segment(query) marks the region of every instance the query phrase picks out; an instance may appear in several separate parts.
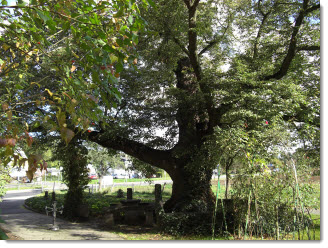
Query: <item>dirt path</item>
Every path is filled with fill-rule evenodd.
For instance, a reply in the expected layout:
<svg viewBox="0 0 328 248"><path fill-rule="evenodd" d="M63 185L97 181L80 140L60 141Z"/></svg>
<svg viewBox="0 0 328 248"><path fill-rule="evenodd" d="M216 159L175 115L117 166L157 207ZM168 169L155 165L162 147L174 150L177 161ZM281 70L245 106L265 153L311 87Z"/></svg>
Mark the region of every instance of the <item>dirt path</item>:
<svg viewBox="0 0 328 248"><path fill-rule="evenodd" d="M21 190L23 191L12 191L8 192L0 204L0 216L6 223L0 223L0 228L4 229L13 239L20 240L18 239L27 240L124 240L121 237L111 232L102 230L94 224L86 223L73 223L61 219L57 219L57 223L61 230L55 231L49 230L52 226L52 217L33 212L23 207L24 200L32 196L40 193L41 192L36 190L32 191Z"/></svg>

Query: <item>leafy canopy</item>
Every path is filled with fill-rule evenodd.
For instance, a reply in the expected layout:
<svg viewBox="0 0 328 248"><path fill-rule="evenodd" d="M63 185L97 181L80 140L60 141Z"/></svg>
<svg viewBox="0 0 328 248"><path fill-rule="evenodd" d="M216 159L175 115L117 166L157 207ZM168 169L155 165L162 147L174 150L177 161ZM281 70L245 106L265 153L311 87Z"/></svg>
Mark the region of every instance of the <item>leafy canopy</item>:
<svg viewBox="0 0 328 248"><path fill-rule="evenodd" d="M134 0L96 1L91 0L85 1L79 0L75 1L65 0L51 1L37 0L25 1L19 0L13 5L9 1L3 0L0 6L0 84L0 120L2 124L0 128L0 156L1 162L8 163L15 150L15 146L19 143L25 142L30 146L33 140L29 132L41 125L50 131L58 131L67 144L78 132L85 131L89 126L91 118L94 122L101 118L103 109L98 106L100 96L106 109L117 105L111 99L120 99L120 94L117 89L120 74L126 66L137 64L137 56L135 47L138 43L138 31L145 27L145 22L140 16L139 6L155 5L151 0L138 1ZM35 171L38 159L30 167Z"/></svg>

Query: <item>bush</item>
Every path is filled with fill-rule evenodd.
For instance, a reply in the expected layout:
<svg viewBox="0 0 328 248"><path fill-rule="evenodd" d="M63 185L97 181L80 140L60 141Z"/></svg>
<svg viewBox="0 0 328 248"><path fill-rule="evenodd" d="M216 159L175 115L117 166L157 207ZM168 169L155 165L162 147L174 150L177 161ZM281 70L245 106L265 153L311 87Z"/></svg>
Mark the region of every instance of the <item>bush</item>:
<svg viewBox="0 0 328 248"><path fill-rule="evenodd" d="M117 192L117 198L124 198L124 193L122 189L119 189Z"/></svg>
<svg viewBox="0 0 328 248"><path fill-rule="evenodd" d="M176 236L183 236L194 235L207 236L211 234L213 230L213 217L214 211L206 211L188 212L179 212L165 213L162 209L159 213L158 225L163 233L164 233ZM240 203L234 204L232 200L228 199L223 200L224 208L224 212L223 210L221 201L218 201L217 211L215 217L215 229L214 227L215 234L224 234L228 231L229 232L233 232L234 223L237 221L238 213L236 210Z"/></svg>

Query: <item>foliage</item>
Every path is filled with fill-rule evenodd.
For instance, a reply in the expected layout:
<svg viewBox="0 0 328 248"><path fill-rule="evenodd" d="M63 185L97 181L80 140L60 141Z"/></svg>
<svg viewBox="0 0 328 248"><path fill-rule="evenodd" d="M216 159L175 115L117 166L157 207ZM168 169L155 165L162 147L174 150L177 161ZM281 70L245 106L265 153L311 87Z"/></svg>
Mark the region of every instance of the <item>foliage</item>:
<svg viewBox="0 0 328 248"><path fill-rule="evenodd" d="M147 178L144 180L150 183L151 183L152 179L150 178L154 175L158 175L160 173L160 169L156 167L150 165L150 164L142 162L141 160L134 158L132 158L132 164L129 168L129 169L141 174L141 176Z"/></svg>
<svg viewBox="0 0 328 248"><path fill-rule="evenodd" d="M8 168L4 168L4 166L0 164L0 202L2 201L2 197L5 195L6 191L5 185L9 182L9 170Z"/></svg>
<svg viewBox="0 0 328 248"><path fill-rule="evenodd" d="M124 193L122 189L119 189L117 192L117 193L116 197L119 198L124 198Z"/></svg>
<svg viewBox="0 0 328 248"><path fill-rule="evenodd" d="M252 168L250 167L243 173L234 178L232 199L244 199L247 203L240 214L240 220L239 224L244 231L243 235L264 237L262 235L268 235L278 239L285 238L293 232L313 228L312 223L311 216L306 212L311 209L316 209L320 207L319 200L320 196L314 194L315 188L308 180L310 174L307 168L297 166L297 173L294 169L293 164L288 164L276 165L274 171L261 171L256 174L251 173ZM303 183L299 183L297 178L301 178ZM252 164L252 167L256 167L256 164Z"/></svg>
<svg viewBox="0 0 328 248"><path fill-rule="evenodd" d="M125 168L123 162L120 157L120 154L115 151L110 149L104 148L94 143L90 143L89 145L88 143L88 162L93 165L96 171L99 178L101 178L106 175L108 174L108 170L111 168Z"/></svg>
<svg viewBox="0 0 328 248"><path fill-rule="evenodd" d="M8 1L3 0L0 6L1 33L0 38L1 55L0 64L0 79L1 83L0 94L0 118L2 125L0 129L0 158L2 163L8 164L17 146L32 145L33 139L30 132L42 126L43 131L58 131L63 139L67 143L79 132L85 132L89 126L90 120L99 121L102 115L102 109L98 106L99 99L102 95L102 103L109 108L116 104L111 98L120 99L120 94L117 90L120 74L126 65L134 65L138 59L134 49L138 42L138 31L144 28L144 22L140 15L139 6L144 5L155 4L150 0L146 0L141 2L133 0L100 1L70 1L62 0L50 1L36 0L26 1L18 0L16 5L8 5ZM67 114L74 126L68 127L66 121ZM35 163L30 167L31 174L39 163Z"/></svg>
<svg viewBox="0 0 328 248"><path fill-rule="evenodd" d="M202 235L210 233L211 229L211 218L210 214L201 213L170 213L166 214L162 211L159 216L159 223L161 231L168 234L176 236L181 236L193 234L194 235ZM189 226L189 228L185 227Z"/></svg>

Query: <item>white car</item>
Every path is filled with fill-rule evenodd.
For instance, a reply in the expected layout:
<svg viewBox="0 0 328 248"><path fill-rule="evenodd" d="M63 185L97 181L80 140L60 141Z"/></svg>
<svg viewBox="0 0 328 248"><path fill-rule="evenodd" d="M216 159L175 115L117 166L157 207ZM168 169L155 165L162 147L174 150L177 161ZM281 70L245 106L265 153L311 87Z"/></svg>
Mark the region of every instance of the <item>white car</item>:
<svg viewBox="0 0 328 248"><path fill-rule="evenodd" d="M113 174L113 178L116 179L127 179L130 177L128 175L120 174Z"/></svg>

